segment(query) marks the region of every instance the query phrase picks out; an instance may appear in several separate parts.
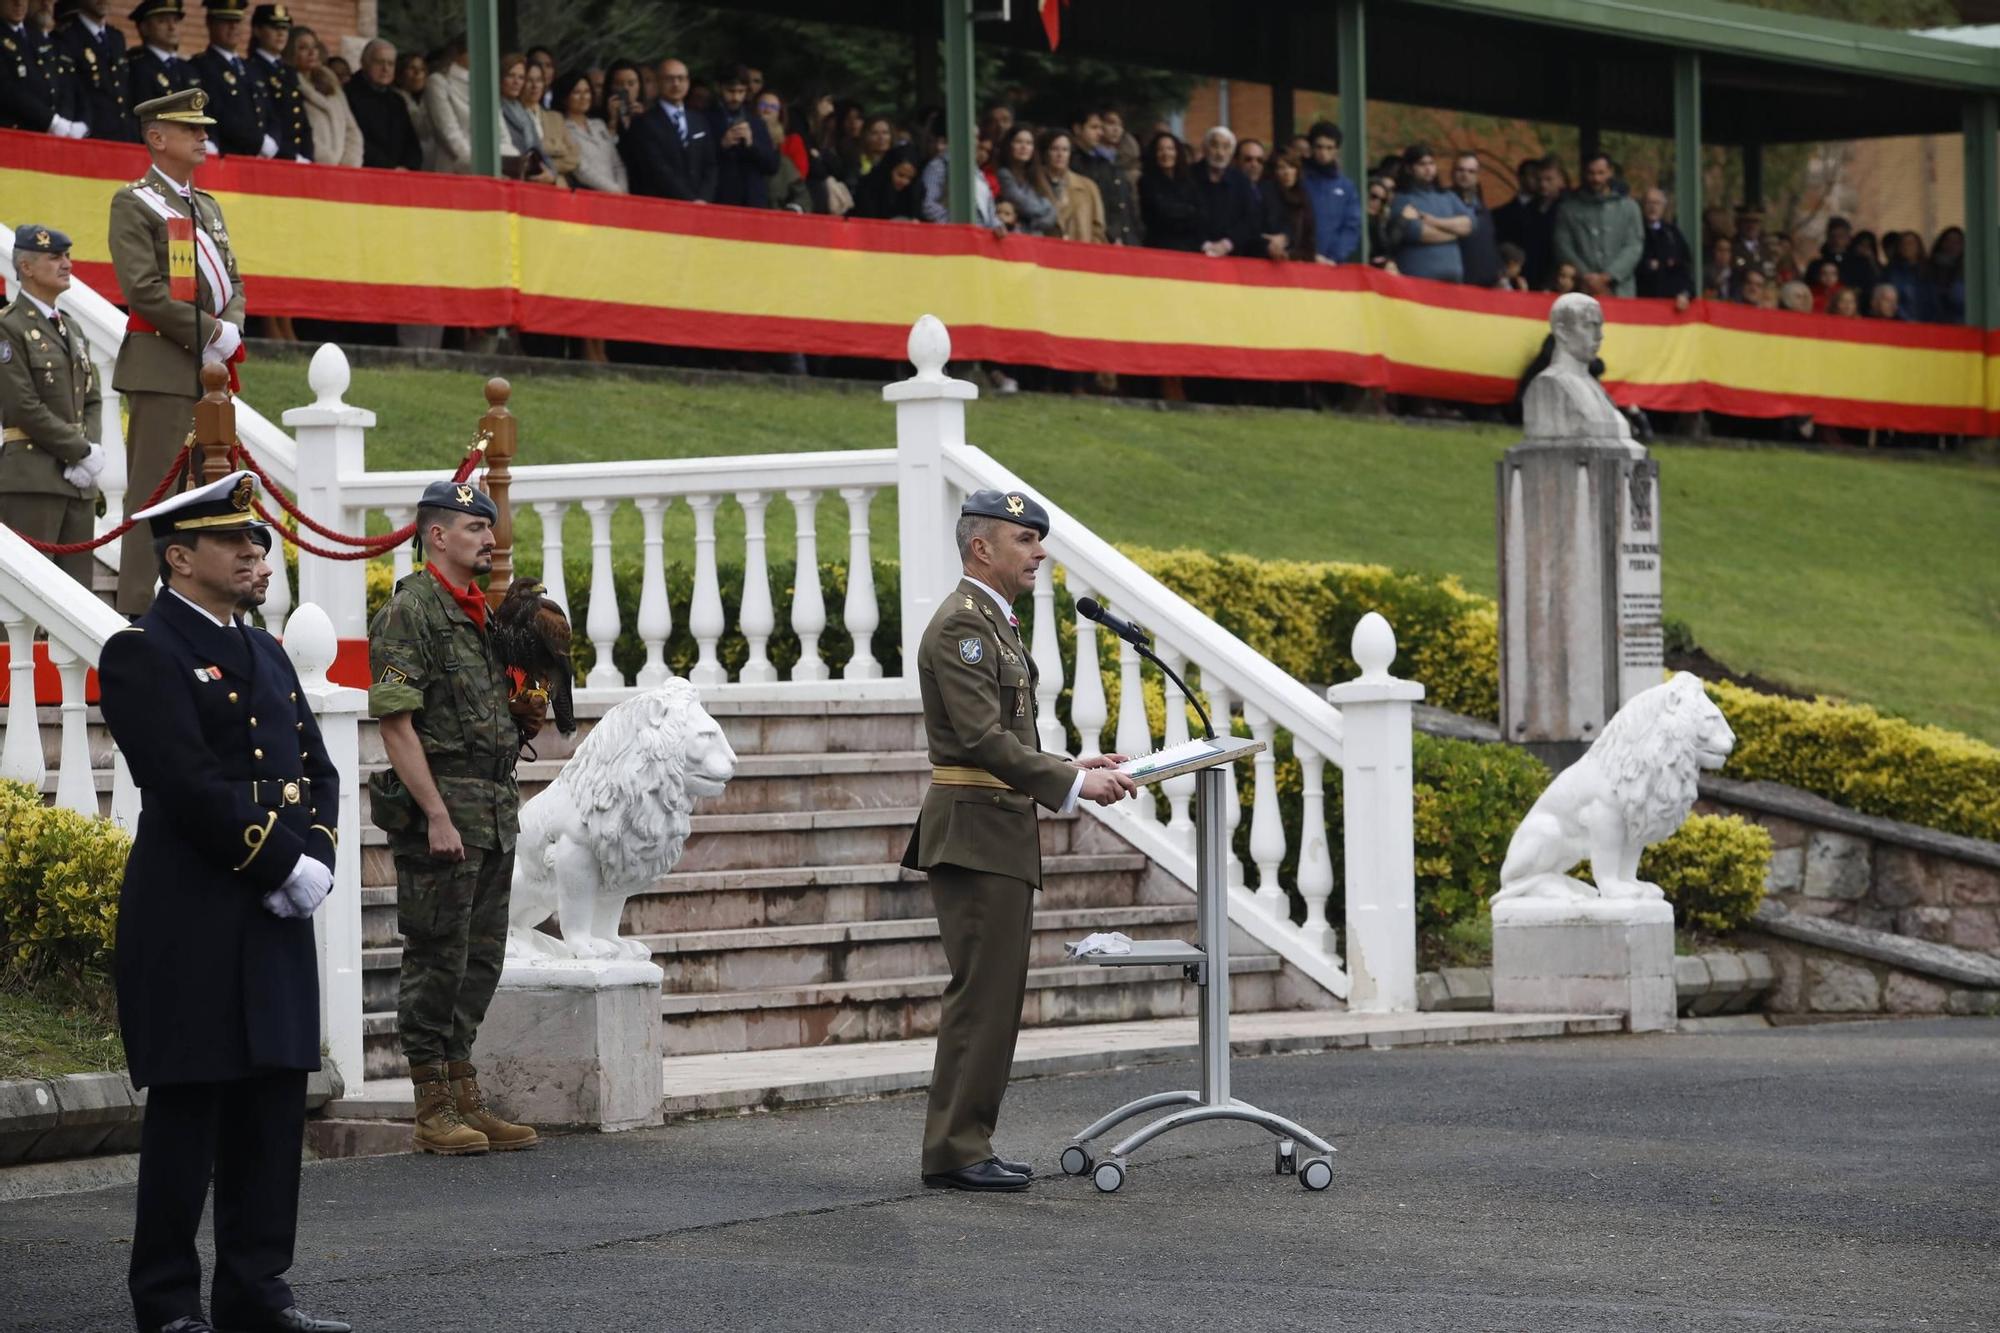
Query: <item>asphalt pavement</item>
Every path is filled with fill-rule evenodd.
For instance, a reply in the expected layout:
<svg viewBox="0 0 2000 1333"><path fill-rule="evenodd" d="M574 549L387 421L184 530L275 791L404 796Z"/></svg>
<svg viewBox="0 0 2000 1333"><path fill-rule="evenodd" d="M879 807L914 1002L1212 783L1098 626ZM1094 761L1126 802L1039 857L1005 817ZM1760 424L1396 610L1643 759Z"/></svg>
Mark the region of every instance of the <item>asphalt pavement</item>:
<svg viewBox="0 0 2000 1333"><path fill-rule="evenodd" d="M1761 1330L1986 1329L2000 1326L2000 1020L1841 1024L1700 1036L1615 1037L1273 1057L1237 1062L1235 1094L1301 1121L1339 1145L1333 1187L1317 1194L1274 1172L1270 1136L1241 1124L1189 1126L1142 1149L1115 1195L1057 1173L1056 1154L1068 1135L1115 1104L1196 1078L1191 1063L1020 1082L1007 1101L1001 1149L1036 1160L1044 1176L1027 1195L980 1197L923 1190L916 1171L922 1096L550 1141L532 1152L467 1159L397 1156L307 1166L295 1288L305 1309L351 1319L362 1333L458 1333L462 1330L1005 1330ZM132 1327L123 1287L134 1192L123 1188L0 1204L0 1330L107 1333Z"/></svg>

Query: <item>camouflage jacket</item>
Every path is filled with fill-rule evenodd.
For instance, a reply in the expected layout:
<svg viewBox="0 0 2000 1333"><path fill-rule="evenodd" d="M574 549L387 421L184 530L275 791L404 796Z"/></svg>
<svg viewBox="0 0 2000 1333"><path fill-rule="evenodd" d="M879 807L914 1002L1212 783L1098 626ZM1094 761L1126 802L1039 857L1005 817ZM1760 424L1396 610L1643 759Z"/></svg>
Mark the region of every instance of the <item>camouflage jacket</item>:
<svg viewBox="0 0 2000 1333"><path fill-rule="evenodd" d="M520 735L508 707L510 681L485 632L475 625L427 569L420 569L398 582L391 599L370 624L370 715L379 718L409 711L440 794L465 845L507 852L513 850L518 824L519 799L515 771ZM392 851L400 854L428 846L421 813L412 827L395 828L378 810L375 822L388 833ZM383 783L371 784L371 802L384 802Z"/></svg>

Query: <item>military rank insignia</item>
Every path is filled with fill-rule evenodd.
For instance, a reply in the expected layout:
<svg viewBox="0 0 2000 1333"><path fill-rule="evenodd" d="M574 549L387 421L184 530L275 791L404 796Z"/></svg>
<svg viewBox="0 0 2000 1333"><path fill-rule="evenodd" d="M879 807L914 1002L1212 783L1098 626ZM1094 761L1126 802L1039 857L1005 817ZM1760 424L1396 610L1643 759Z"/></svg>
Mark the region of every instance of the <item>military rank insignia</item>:
<svg viewBox="0 0 2000 1333"><path fill-rule="evenodd" d="M405 673L394 667L385 667L379 683L388 684L402 684L407 683L407 677Z"/></svg>
<svg viewBox="0 0 2000 1333"><path fill-rule="evenodd" d="M970 665L977 665L983 659L983 641L976 637L960 639L958 646L959 655L964 662Z"/></svg>

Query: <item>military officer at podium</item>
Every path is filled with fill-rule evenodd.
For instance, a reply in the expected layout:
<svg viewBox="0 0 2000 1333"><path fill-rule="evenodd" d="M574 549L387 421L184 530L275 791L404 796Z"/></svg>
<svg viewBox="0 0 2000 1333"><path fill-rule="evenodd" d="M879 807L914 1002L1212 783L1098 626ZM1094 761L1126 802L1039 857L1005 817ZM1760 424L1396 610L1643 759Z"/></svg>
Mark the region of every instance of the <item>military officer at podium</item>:
<svg viewBox="0 0 2000 1333"><path fill-rule="evenodd" d="M130 112L129 66L123 34L108 21L107 0L58 0L54 11L59 23L53 38L70 59L82 95L84 116L89 125L89 138L131 142L137 140L137 126Z"/></svg>
<svg viewBox="0 0 2000 1333"><path fill-rule="evenodd" d="M164 587L145 616L105 642L99 666L102 714L140 792L143 805L121 888L114 967L121 1033L132 1083L147 1090L128 1281L139 1330L348 1333L350 1325L301 1314L284 1277L294 1258L307 1074L321 1066L314 914L333 886L339 782L296 672L275 639L235 618L254 590L269 536L251 510L254 482L245 470L139 512ZM206 1322L196 1240L212 1177L215 1262Z"/></svg>
<svg viewBox="0 0 2000 1333"><path fill-rule="evenodd" d="M260 77L236 50L247 12L245 0L208 0L204 10L210 45L190 62L209 100L205 111L217 122L212 138L224 154L271 157L278 152L278 141L267 131L267 102Z"/></svg>
<svg viewBox="0 0 2000 1333"><path fill-rule="evenodd" d="M183 17L183 0L141 0L130 16L140 36L140 48L130 54L127 63L129 78L128 104L135 108L143 103L197 86L197 79L191 63L179 55L179 30Z"/></svg>
<svg viewBox="0 0 2000 1333"><path fill-rule="evenodd" d="M106 461L101 439L101 387L82 340L55 306L59 295L70 286L70 239L63 233L35 223L16 229L13 258L20 296L0 312L0 445L0 521L25 536L44 543L75 543L90 540L98 495L97 478ZM50 557L67 573L89 587L92 556L88 551Z"/></svg>
<svg viewBox="0 0 2000 1333"><path fill-rule="evenodd" d="M1029 1186L1032 1164L1000 1158L991 1145L1018 1035L1032 940L1033 900L1042 878L1036 805L1067 814L1083 799L1107 806L1137 791L1131 779L1114 768L1124 756L1110 755L1075 761L1040 750L1035 715L1036 670L1011 605L1034 587L1050 523L1045 508L1025 494L983 490L965 500L955 535L964 575L924 630L917 663L933 779L903 865L927 871L951 978L943 996L922 1153L923 1183L932 1188L1013 1192Z"/></svg>
<svg viewBox="0 0 2000 1333"><path fill-rule="evenodd" d="M198 88L143 102L136 110L152 164L146 175L115 192L110 205L108 239L117 278L129 308L128 325L115 365L113 387L124 395L129 409L127 511L145 504L168 471L192 428L194 406L201 394L199 371L204 361L228 362L240 356L245 299L222 213L213 196L192 187L193 174L207 157L207 95ZM150 607L155 573L145 534L135 527L122 544L116 610L132 616ZM170 248L169 237L185 227L192 244Z"/></svg>

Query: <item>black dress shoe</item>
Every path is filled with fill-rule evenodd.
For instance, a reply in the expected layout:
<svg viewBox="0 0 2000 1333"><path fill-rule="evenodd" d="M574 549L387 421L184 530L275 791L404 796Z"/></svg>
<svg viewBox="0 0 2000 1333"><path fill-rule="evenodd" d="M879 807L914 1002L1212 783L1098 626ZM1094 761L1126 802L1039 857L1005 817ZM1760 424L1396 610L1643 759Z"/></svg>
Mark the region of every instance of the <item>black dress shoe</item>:
<svg viewBox="0 0 2000 1333"><path fill-rule="evenodd" d="M993 1158L947 1172L924 1174L923 1181L926 1188L986 1192L1017 1192L1029 1188L1029 1177L1006 1169Z"/></svg>
<svg viewBox="0 0 2000 1333"><path fill-rule="evenodd" d="M998 1166L1007 1171L1032 1179L1035 1173L1032 1164L1025 1162L1013 1161L996 1156L993 1160Z"/></svg>
<svg viewBox="0 0 2000 1333"><path fill-rule="evenodd" d="M215 1333L213 1327L201 1316L189 1316L177 1319L163 1326L159 1333Z"/></svg>
<svg viewBox="0 0 2000 1333"><path fill-rule="evenodd" d="M288 1307L282 1310L267 1312L257 1318L256 1322L242 1325L234 1324L218 1329L215 1333L352 1333L352 1326L344 1321L313 1318L295 1307Z"/></svg>

